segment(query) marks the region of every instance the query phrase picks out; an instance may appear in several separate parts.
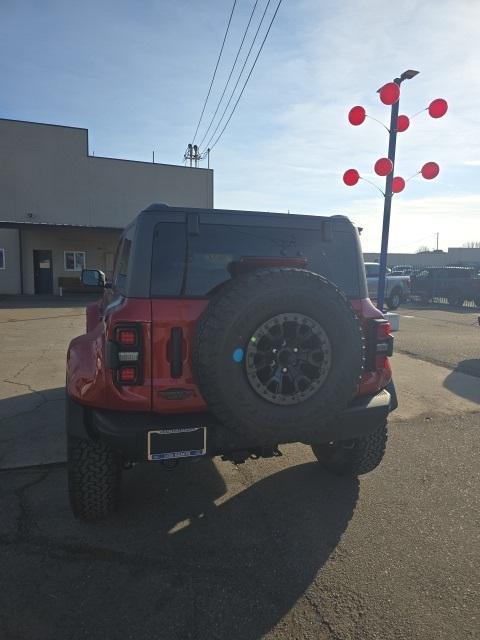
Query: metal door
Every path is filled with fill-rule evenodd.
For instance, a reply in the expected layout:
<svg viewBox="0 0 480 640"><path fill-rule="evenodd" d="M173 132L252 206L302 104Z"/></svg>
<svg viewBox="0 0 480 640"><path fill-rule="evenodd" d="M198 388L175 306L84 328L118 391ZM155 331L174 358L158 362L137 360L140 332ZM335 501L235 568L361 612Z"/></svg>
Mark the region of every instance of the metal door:
<svg viewBox="0 0 480 640"><path fill-rule="evenodd" d="M53 279L52 256L52 250L33 250L34 272L34 282L35 294L53 294Z"/></svg>

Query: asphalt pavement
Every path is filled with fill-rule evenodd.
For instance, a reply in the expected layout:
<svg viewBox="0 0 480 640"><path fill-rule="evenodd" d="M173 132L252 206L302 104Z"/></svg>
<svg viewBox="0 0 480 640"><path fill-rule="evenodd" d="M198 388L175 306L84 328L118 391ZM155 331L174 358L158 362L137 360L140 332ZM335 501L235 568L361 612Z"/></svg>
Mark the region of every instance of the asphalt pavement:
<svg viewBox="0 0 480 640"><path fill-rule="evenodd" d="M68 507L62 419L65 346L69 339L83 330L84 319L81 301L42 302L31 308L11 299L0 304L0 325L4 342L0 404L0 466L0 636L1 640L112 639L204 639L426 640L479 638L480 621L480 441L480 395L478 378L461 372L450 349L435 363L434 345L415 343L418 328L440 320L402 319L396 345L415 356L398 354L392 360L401 406L392 419L385 461L376 471L358 480L333 478L321 470L308 447L299 444L282 447L283 457L236 465L216 459L182 464L172 472L159 465L140 465L125 473L124 506L118 515L96 525L75 522ZM440 330L448 346L462 332L461 323L442 315ZM475 360L475 350L464 342L456 358Z"/></svg>
<svg viewBox="0 0 480 640"><path fill-rule="evenodd" d="M480 327L478 321L480 310L469 307L457 309L444 305L431 305L409 304L400 307L397 311L400 315L401 330L396 334L395 343L396 350L414 357L475 376L480 377Z"/></svg>

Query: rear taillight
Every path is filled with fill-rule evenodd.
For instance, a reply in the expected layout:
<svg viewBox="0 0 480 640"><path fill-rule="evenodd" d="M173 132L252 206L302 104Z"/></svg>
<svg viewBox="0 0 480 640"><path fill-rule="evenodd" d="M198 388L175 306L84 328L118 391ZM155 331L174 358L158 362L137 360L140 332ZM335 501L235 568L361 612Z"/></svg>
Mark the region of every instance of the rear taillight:
<svg viewBox="0 0 480 640"><path fill-rule="evenodd" d="M365 369L371 371L385 367L385 359L393 354L393 337L391 334L391 325L387 320L381 319L369 319L367 327L366 354L365 363Z"/></svg>
<svg viewBox="0 0 480 640"><path fill-rule="evenodd" d="M121 366L117 371L117 381L121 384L128 384L130 385L135 384L138 376L138 372L137 367L129 366Z"/></svg>
<svg viewBox="0 0 480 640"><path fill-rule="evenodd" d="M112 334L113 339L107 342L106 347L106 362L108 367L112 370L114 381L119 385L135 385L142 384L143 380L142 357L142 337L141 326L136 324L130 325L119 325L115 327Z"/></svg>
<svg viewBox="0 0 480 640"><path fill-rule="evenodd" d="M120 345L128 347L132 346L136 346L138 339L138 332L136 328L125 328L117 327L115 331L116 340Z"/></svg>

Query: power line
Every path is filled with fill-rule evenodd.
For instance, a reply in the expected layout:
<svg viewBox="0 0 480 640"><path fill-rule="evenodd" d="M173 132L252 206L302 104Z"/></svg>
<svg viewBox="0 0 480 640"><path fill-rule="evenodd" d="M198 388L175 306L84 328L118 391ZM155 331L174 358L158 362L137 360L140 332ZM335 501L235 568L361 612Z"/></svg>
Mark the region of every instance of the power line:
<svg viewBox="0 0 480 640"><path fill-rule="evenodd" d="M212 145L208 145L211 151L214 148L220 139L229 123L232 117L241 98L254 69L269 33L276 16L283 0L279 0L276 8L266 33L252 66L244 84L241 91L229 116L222 130L219 135L215 141Z"/></svg>
<svg viewBox="0 0 480 640"><path fill-rule="evenodd" d="M255 0L255 2L252 10L246 27L239 47L234 61L227 80L224 87L223 91L219 100L217 106L203 137L198 146L201 147L211 128L216 116L223 99L231 78L237 62L250 26L251 22L257 6L259 0Z"/></svg>
<svg viewBox="0 0 480 640"><path fill-rule="evenodd" d="M204 113L211 91L216 74L223 50L231 22L237 1L238 0L234 0L232 8L223 40L210 84L208 91L195 132L192 142L194 142L201 122L203 117Z"/></svg>
<svg viewBox="0 0 480 640"><path fill-rule="evenodd" d="M220 126L234 96L238 85L241 79L244 70L248 61L254 45L264 20L266 14L272 0L267 0L265 7L256 31L253 39L250 45L248 52L234 86L224 110L206 146L209 147L210 143L214 138Z"/></svg>
<svg viewBox="0 0 480 640"><path fill-rule="evenodd" d="M397 248L395 252L399 252L398 249L401 248L409 247L432 238L437 234L435 233L431 233L427 235L412 241L410 241L407 243L403 243L399 245L393 245Z"/></svg>

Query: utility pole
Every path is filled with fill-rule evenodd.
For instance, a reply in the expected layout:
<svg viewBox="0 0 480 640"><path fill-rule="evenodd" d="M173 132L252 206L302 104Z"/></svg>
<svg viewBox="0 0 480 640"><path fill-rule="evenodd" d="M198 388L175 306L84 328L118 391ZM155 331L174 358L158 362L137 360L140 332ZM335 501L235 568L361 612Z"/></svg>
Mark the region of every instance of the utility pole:
<svg viewBox="0 0 480 640"><path fill-rule="evenodd" d="M203 158L199 152L198 145L188 144L187 148L184 155L184 161L188 161L190 167L195 166L193 167L198 168L199 161Z"/></svg>

